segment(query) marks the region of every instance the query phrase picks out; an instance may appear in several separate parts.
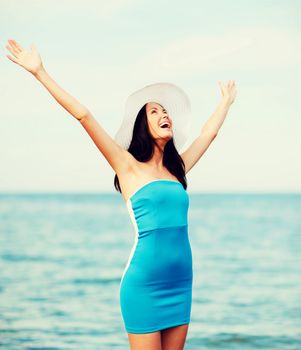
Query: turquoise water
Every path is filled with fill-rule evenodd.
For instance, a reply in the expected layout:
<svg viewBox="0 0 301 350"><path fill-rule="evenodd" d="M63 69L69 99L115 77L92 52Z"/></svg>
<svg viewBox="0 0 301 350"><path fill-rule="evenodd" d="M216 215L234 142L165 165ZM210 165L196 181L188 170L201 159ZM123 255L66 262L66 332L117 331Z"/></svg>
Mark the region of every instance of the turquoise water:
<svg viewBox="0 0 301 350"><path fill-rule="evenodd" d="M4 194L0 195L0 347L4 349L129 349L127 335L124 329L119 308L119 283L134 241L134 230L123 199L116 194ZM301 349L301 194L190 194L189 223L189 232L194 264L193 305L185 350L200 349Z"/></svg>

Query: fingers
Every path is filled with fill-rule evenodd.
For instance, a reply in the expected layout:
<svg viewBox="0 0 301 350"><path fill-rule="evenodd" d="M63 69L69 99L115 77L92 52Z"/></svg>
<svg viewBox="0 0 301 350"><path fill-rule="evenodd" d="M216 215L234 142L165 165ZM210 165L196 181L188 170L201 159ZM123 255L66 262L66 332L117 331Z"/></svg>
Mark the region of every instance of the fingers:
<svg viewBox="0 0 301 350"><path fill-rule="evenodd" d="M18 60L18 56L20 52L18 49L16 49L11 40L8 40L8 41L10 45L6 45L5 47L10 51L13 56L9 55L7 55L5 56L13 62L17 64L19 64Z"/></svg>
<svg viewBox="0 0 301 350"><path fill-rule="evenodd" d="M7 41L12 45L12 46L15 50L19 52L23 50L22 48L15 40L11 39Z"/></svg>
<svg viewBox="0 0 301 350"><path fill-rule="evenodd" d="M13 62L18 64L17 60L13 57L9 55L6 55L6 57L8 57L12 62L13 60Z"/></svg>
<svg viewBox="0 0 301 350"><path fill-rule="evenodd" d="M8 41L9 45L4 46L16 57L21 53L23 49L22 48L15 40L9 39Z"/></svg>
<svg viewBox="0 0 301 350"><path fill-rule="evenodd" d="M225 88L229 89L237 87L235 85L235 81L233 80L228 80L227 84L225 84L220 81L218 81L219 85L221 89L227 89Z"/></svg>
<svg viewBox="0 0 301 350"><path fill-rule="evenodd" d="M12 46L6 45L5 47L16 57L18 53Z"/></svg>

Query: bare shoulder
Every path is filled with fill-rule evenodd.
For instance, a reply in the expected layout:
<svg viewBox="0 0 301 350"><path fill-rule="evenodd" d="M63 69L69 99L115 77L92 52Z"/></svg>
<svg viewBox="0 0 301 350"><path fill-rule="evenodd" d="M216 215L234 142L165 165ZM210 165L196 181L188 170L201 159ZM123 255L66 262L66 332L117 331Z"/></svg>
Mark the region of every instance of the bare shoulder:
<svg viewBox="0 0 301 350"><path fill-rule="evenodd" d="M121 165L116 173L118 177L119 183L122 193L123 199L126 201L136 186L137 182L141 176L141 164L132 154L125 150L124 151L124 156L123 165Z"/></svg>
<svg viewBox="0 0 301 350"><path fill-rule="evenodd" d="M84 117L79 120L81 124L87 132L99 150L117 175L122 193L125 199L131 190L135 187L135 183L140 176L141 178L141 170L142 164L128 151L119 145L105 130L89 111Z"/></svg>
<svg viewBox="0 0 301 350"><path fill-rule="evenodd" d="M169 179L177 181L177 178L173 175L166 169L159 171L153 166L147 162L141 162L136 160L131 154L129 162L130 166L123 171L117 173L118 178L124 200L127 201L138 189L142 187L147 183L157 179Z"/></svg>

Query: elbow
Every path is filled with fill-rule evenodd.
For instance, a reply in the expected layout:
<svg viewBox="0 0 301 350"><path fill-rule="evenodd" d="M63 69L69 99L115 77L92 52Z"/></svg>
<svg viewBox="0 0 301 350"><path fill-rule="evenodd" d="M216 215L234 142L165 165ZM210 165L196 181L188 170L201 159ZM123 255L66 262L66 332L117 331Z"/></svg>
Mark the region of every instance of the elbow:
<svg viewBox="0 0 301 350"><path fill-rule="evenodd" d="M78 121L82 123L84 121L90 118L91 114L88 110L85 110L84 112L80 114L77 118Z"/></svg>

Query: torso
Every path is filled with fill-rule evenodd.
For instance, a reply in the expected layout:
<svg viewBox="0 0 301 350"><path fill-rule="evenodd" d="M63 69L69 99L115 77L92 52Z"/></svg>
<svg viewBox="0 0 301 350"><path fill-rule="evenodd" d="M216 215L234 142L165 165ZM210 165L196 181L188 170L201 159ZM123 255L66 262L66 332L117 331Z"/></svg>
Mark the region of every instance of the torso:
<svg viewBox="0 0 301 350"><path fill-rule="evenodd" d="M125 201L126 202L133 193L139 188L145 184L151 181L158 179L167 179L177 181L179 181L174 175L170 173L168 169L166 168L160 172L146 162L140 162L136 160L128 171L121 174L117 174L122 192L122 195Z"/></svg>

